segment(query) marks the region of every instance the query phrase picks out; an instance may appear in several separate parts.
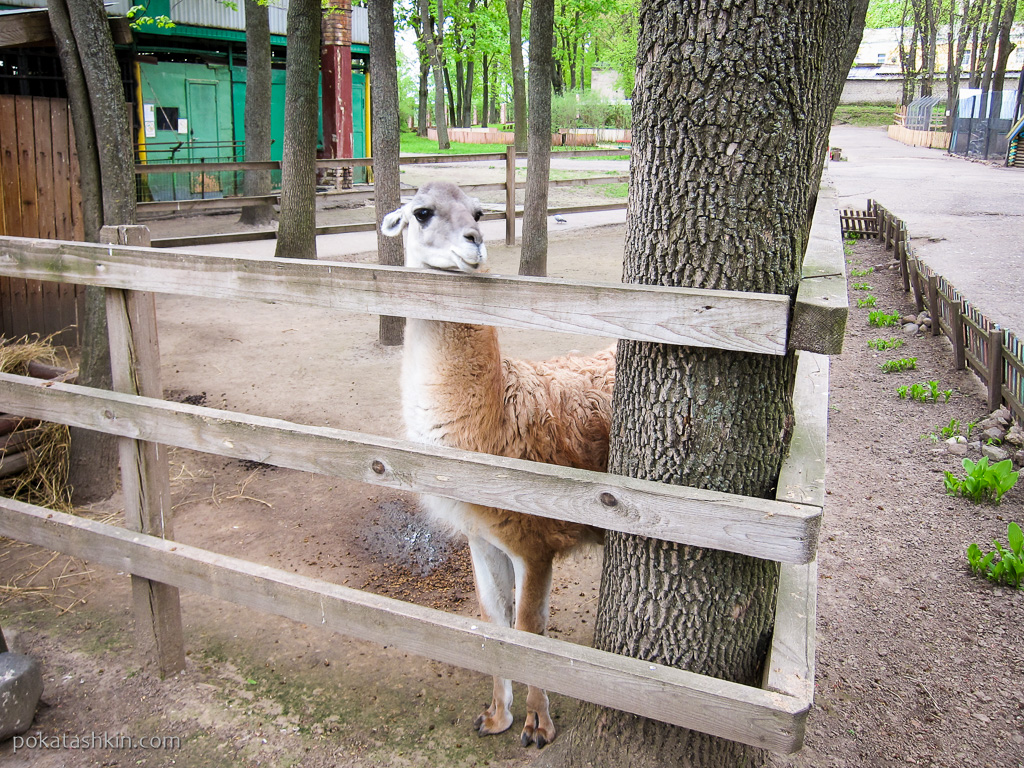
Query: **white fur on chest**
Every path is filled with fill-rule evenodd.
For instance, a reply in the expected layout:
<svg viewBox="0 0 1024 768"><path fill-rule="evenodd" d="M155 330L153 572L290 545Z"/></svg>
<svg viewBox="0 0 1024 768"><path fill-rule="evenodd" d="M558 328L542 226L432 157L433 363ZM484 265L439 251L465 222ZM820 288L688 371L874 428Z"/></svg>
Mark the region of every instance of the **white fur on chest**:
<svg viewBox="0 0 1024 768"><path fill-rule="evenodd" d="M443 415L442 411L444 403L440 401L437 372L442 352L439 348L440 334L435 323L410 318L407 325L400 381L403 415L407 438L412 441L430 444L444 444Z"/></svg>

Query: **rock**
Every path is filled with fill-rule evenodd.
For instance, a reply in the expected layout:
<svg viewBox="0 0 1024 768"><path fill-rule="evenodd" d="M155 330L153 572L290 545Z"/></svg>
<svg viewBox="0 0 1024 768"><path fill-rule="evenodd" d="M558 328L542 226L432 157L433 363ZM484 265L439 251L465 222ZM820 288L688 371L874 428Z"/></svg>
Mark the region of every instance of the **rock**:
<svg viewBox="0 0 1024 768"><path fill-rule="evenodd" d="M1024 467L1024 450L1019 450L1014 456L1014 462L1015 466L1020 467Z"/></svg>
<svg viewBox="0 0 1024 768"><path fill-rule="evenodd" d="M1004 437L1005 442L1018 447L1024 447L1024 430L1019 425L1013 424Z"/></svg>
<svg viewBox="0 0 1024 768"><path fill-rule="evenodd" d="M917 322L919 324L930 324L931 319L927 311L923 311L917 315L913 322Z"/></svg>
<svg viewBox="0 0 1024 768"><path fill-rule="evenodd" d="M904 334L910 336L916 335L919 330L919 326L915 323L911 322L904 325L902 329Z"/></svg>
<svg viewBox="0 0 1024 768"><path fill-rule="evenodd" d="M983 445L981 449L983 455L989 458L990 464L999 462L1010 458L1010 453L1005 449L995 445Z"/></svg>
<svg viewBox="0 0 1024 768"><path fill-rule="evenodd" d="M1000 419L1004 421L1008 425L1012 418L1009 408L1006 406L1002 406L993 412L992 416Z"/></svg>
<svg viewBox="0 0 1024 768"><path fill-rule="evenodd" d="M1001 443L1005 434L1004 430L998 426L990 426L983 431L982 436L982 441L993 440Z"/></svg>
<svg viewBox="0 0 1024 768"><path fill-rule="evenodd" d="M968 447L966 442L960 443L955 438L947 441L947 452L956 456L966 456L968 452Z"/></svg>
<svg viewBox="0 0 1024 768"><path fill-rule="evenodd" d="M42 694L43 684L40 666L36 660L22 654L7 652L0 655L0 742L28 730L33 720L37 704Z"/></svg>
<svg viewBox="0 0 1024 768"><path fill-rule="evenodd" d="M901 318L901 323L905 325L908 324L913 324L917 323L917 316L913 315L906 315Z"/></svg>

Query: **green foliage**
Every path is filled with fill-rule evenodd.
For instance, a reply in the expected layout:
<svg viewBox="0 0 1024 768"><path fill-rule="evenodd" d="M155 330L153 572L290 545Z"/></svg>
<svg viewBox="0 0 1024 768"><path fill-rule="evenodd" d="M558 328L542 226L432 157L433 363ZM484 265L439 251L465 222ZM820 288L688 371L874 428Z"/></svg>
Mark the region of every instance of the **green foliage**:
<svg viewBox="0 0 1024 768"><path fill-rule="evenodd" d="M952 394L952 389L942 390L939 389L939 382L936 380L931 380L927 382L917 383L910 385L902 385L895 390L897 394L902 400L907 398L921 402L937 402L940 396L944 398L942 402L948 402Z"/></svg>
<svg viewBox="0 0 1024 768"><path fill-rule="evenodd" d="M873 290L872 286L867 283L862 282L858 283L854 283L852 286L853 290L868 291Z"/></svg>
<svg viewBox="0 0 1024 768"><path fill-rule="evenodd" d="M963 459L963 467L967 473L964 479L957 478L950 470L945 472L945 487L948 495L960 495L976 503L991 501L998 504L1005 493L1015 486L1020 472L1012 470L1012 461L1007 459L990 466L988 457L983 457L976 462L968 458Z"/></svg>
<svg viewBox="0 0 1024 768"><path fill-rule="evenodd" d="M971 570L976 574L984 577L997 584L1004 584L1019 589L1024 587L1024 533L1016 522L1010 522L1007 531L1008 547L1004 548L998 540L992 540L996 549L984 554L976 543L970 544L967 549L967 557Z"/></svg>
<svg viewBox="0 0 1024 768"><path fill-rule="evenodd" d="M871 307L875 306L877 300L875 296L871 295L863 298L858 298L856 302L859 308Z"/></svg>
<svg viewBox="0 0 1024 768"><path fill-rule="evenodd" d="M861 277L865 276L874 272L874 267L868 267L863 269L855 269L851 270L850 275L852 277Z"/></svg>
<svg viewBox="0 0 1024 768"><path fill-rule="evenodd" d="M841 123L864 127L886 126L892 124L897 104L840 104L833 114L833 121Z"/></svg>
<svg viewBox="0 0 1024 768"><path fill-rule="evenodd" d="M135 5L127 10L125 15L133 29L138 30L148 26L153 26L163 29L169 29L175 27L175 23L166 15L154 16L145 15L147 11L147 7L143 5ZM224 3L230 7L232 3ZM237 5L232 9L237 10Z"/></svg>
<svg viewBox="0 0 1024 768"><path fill-rule="evenodd" d="M880 365L881 370L886 373L899 372L916 369L917 357L905 358L890 360Z"/></svg>
<svg viewBox="0 0 1024 768"><path fill-rule="evenodd" d="M883 351L902 347L905 343L903 339L893 337L887 340L882 338L875 339L867 341L867 346L872 349L879 351Z"/></svg>
<svg viewBox="0 0 1024 768"><path fill-rule="evenodd" d="M551 106L552 131L565 130L575 128L629 128L631 124L631 107L626 102L609 100L590 90L583 93L571 92L552 97Z"/></svg>
<svg viewBox="0 0 1024 768"><path fill-rule="evenodd" d="M901 317L898 312L888 314L880 310L876 310L869 313L869 325L879 327L889 327L897 325Z"/></svg>

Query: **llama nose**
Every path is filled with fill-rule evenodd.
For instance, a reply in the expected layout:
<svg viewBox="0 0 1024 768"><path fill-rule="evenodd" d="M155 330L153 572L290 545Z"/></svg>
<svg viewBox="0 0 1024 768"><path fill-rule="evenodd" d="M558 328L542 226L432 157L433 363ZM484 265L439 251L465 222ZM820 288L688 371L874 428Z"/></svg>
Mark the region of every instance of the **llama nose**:
<svg viewBox="0 0 1024 768"><path fill-rule="evenodd" d="M481 232L476 228L465 228L463 235L466 240L476 245L480 245L483 241Z"/></svg>

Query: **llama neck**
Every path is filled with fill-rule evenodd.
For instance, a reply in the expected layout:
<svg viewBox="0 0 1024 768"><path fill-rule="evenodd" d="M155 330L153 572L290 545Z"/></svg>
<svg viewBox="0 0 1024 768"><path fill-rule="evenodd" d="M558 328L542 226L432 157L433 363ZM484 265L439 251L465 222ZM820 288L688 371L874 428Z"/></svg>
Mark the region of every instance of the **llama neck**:
<svg viewBox="0 0 1024 768"><path fill-rule="evenodd" d="M489 440L498 436L502 412L502 364L496 330L492 327L409 318L406 326L402 372L402 401L407 434L410 440L490 453Z"/></svg>

